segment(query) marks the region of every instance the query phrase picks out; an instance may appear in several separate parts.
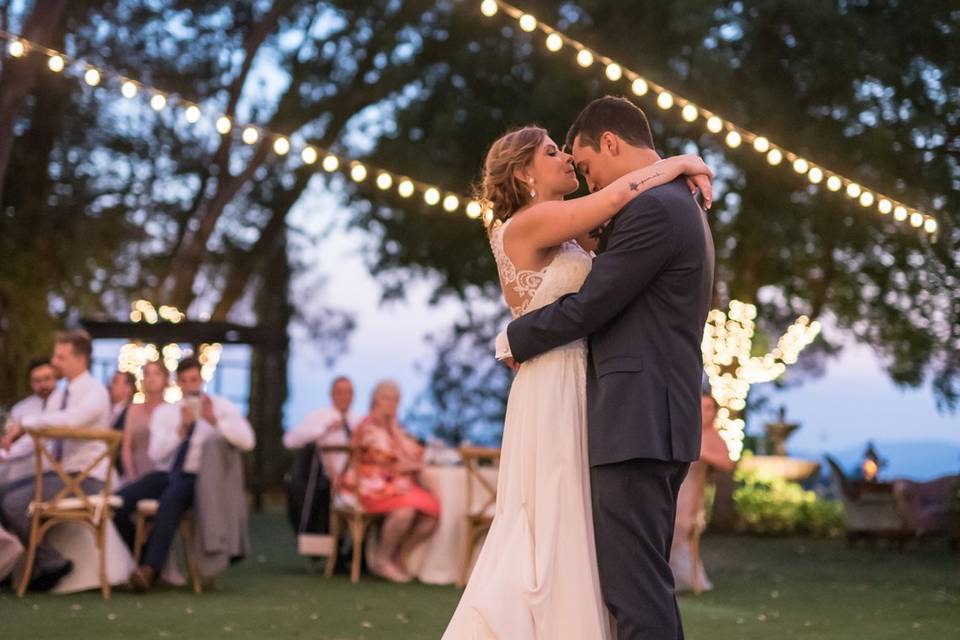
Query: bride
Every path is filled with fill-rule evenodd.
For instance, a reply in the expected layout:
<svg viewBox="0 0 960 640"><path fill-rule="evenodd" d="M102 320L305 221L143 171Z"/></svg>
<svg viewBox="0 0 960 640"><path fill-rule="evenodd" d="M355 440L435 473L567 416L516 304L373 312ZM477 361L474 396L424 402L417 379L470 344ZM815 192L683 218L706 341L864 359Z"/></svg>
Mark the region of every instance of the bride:
<svg viewBox="0 0 960 640"><path fill-rule="evenodd" d="M463 596L443 636L444 640L589 640L614 638L614 630L600 593L591 509L586 420L586 341L579 340L528 361L519 370L511 389L506 410L495 516ZM597 230L638 194L686 175L690 186L701 189L706 207L711 199L710 171L698 156L676 156L630 173L588 196L564 202L563 198L579 187L571 156L561 151L543 128L530 126L509 132L494 143L486 156L482 184L482 199L495 212L489 233L505 300L515 318L577 291L590 271Z"/></svg>

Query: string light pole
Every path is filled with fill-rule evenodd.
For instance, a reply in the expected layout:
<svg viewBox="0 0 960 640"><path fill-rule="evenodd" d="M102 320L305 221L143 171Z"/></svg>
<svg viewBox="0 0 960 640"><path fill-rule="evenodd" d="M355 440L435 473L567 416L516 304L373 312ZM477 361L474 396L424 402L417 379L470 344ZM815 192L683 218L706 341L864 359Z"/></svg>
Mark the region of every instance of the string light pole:
<svg viewBox="0 0 960 640"><path fill-rule="evenodd" d="M767 138L733 122L602 54L553 27L542 22L532 15L502 0L482 0L480 10L484 17L493 18L502 12L516 21L520 31L527 33L540 32L545 36L544 45L549 53L559 53L565 49L573 51L575 63L582 68L599 68L610 83L626 83L634 96L653 98L659 110L676 112L688 124L702 121L707 131L723 139L724 143L731 149L744 147L764 156L771 167L780 167L805 177L810 185L824 185L828 192L841 194L867 209L872 209L884 216L891 215L897 223L907 223L912 227L923 230L930 238L935 238L939 227L937 220L931 215L883 193L863 186L857 181L808 158L789 150Z"/></svg>
<svg viewBox="0 0 960 640"><path fill-rule="evenodd" d="M729 303L728 313L716 308L709 313L701 345L705 372L709 381L712 395L719 405L716 427L727 445L731 460L738 461L742 454L745 424L743 416L749 391L752 385L776 380L785 373L787 366L797 363L800 352L815 340L821 330L820 323L801 315L779 339L775 348L763 356L751 356L757 311L755 305L734 300Z"/></svg>

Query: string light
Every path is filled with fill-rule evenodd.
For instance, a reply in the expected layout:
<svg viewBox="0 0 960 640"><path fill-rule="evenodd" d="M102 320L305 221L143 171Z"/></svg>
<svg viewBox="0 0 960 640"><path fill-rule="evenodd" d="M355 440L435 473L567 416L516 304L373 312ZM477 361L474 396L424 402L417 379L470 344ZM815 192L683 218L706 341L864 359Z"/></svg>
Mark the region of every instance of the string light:
<svg viewBox="0 0 960 640"><path fill-rule="evenodd" d="M647 82L642 78L636 78L631 85L631 89L634 94L638 96L643 96L647 94L649 90L649 86Z"/></svg>
<svg viewBox="0 0 960 640"><path fill-rule="evenodd" d="M202 114L200 108L196 105L191 105L186 108L184 112L184 116L187 121L192 124L198 122Z"/></svg>
<svg viewBox="0 0 960 640"><path fill-rule="evenodd" d="M868 191L864 191L861 195L859 199L860 204L864 207L870 207L874 202L875 198L872 193Z"/></svg>
<svg viewBox="0 0 960 640"><path fill-rule="evenodd" d="M331 173L335 171L339 168L339 159L334 155L331 154L326 156L322 162L322 168L326 171Z"/></svg>
<svg viewBox="0 0 960 640"><path fill-rule="evenodd" d="M604 64L604 73L610 81L617 82L626 77L631 83L631 91L638 96L644 96L652 89L656 95L656 104L661 108L667 110L677 103L684 106L679 113L686 122L694 122L700 113L709 114L706 125L711 134L724 134L724 141L731 148L738 148L744 140L753 142L753 148L759 153L767 153L767 161L772 166L779 166L786 157L796 173L807 176L810 183L818 184L828 175L826 185L829 191L836 192L847 184L847 194L853 199L858 199L865 208L879 201L888 201L893 206L904 206L908 213L901 219L894 216L899 222L910 217L911 225L922 228L926 231L939 228L934 218L920 211L907 207L887 196L870 191L871 195L862 199L861 194L864 190L852 180L821 168L761 136L707 111L691 101L676 94L665 87L640 77L637 73L597 52L553 27L536 20L533 16L502 0L483 0L480 6L483 16L493 17L502 10L507 16L518 21L522 31L532 32L538 29L547 35L547 50L556 52L568 46L576 51L576 61L579 66L589 69L599 58ZM914 220L919 220L920 224L914 224ZM930 219L935 222L927 224Z"/></svg>
<svg viewBox="0 0 960 640"><path fill-rule="evenodd" d="M390 174L386 172L382 172L377 176L376 183L377 187L382 190L386 190L390 189L393 183L393 180Z"/></svg>
<svg viewBox="0 0 960 640"><path fill-rule="evenodd" d="M466 213L468 217L472 219L476 219L480 217L482 213L482 207L479 202L475 201L470 201L466 208Z"/></svg>
<svg viewBox="0 0 960 640"><path fill-rule="evenodd" d="M243 142L249 145L253 145L258 141L259 137L259 132L256 127L252 126L246 126L243 130L241 136Z"/></svg>
<svg viewBox="0 0 960 640"><path fill-rule="evenodd" d="M287 154L290 150L290 144L289 140L285 137L282 136L275 139L273 145L273 149L276 154L282 156Z"/></svg>
<svg viewBox="0 0 960 640"><path fill-rule="evenodd" d="M415 190L415 186L411 180L407 179L403 179L398 186L398 192L400 196L404 198L408 198L413 194Z"/></svg>
<svg viewBox="0 0 960 640"><path fill-rule="evenodd" d="M117 369L122 372L128 372L134 375L136 381L133 402L137 404L143 403L146 399L143 389L143 369L149 362L162 362L169 376L175 371L179 362L186 353L175 343L168 344L159 349L156 344L133 341L122 346L118 355ZM174 306L162 305L158 308L146 300L138 300L131 304L130 321L134 323L145 322L149 324L156 324L162 320L175 324L185 321L186 316ZM215 352L209 352L204 348L212 345L201 345L200 360L208 365L205 372L201 368L201 374L208 382L212 377L220 357L221 346L217 344ZM182 397L182 391L168 378L168 385L163 391L164 402L178 402Z"/></svg>
<svg viewBox="0 0 960 640"><path fill-rule="evenodd" d="M10 42L8 46L8 52L12 57L17 58L21 57L25 55L26 51L24 44L19 40L15 40Z"/></svg>
<svg viewBox="0 0 960 640"><path fill-rule="evenodd" d="M820 324L804 316L799 317L778 340L775 348L763 356L751 356L757 311L754 305L733 300L729 305L727 313L715 308L708 315L701 347L705 371L709 380L712 394L719 406L717 427L728 448L731 460L738 460L742 453L745 423L740 416L745 407L751 385L775 380L785 373L787 366L797 362L800 352L815 340L821 329Z"/></svg>
<svg viewBox="0 0 960 640"><path fill-rule="evenodd" d="M884 198L879 201L878 205L878 209L880 213L885 215L890 213L892 211L893 207L892 203L888 200Z"/></svg>
<svg viewBox="0 0 960 640"><path fill-rule="evenodd" d="M361 182L365 180L367 176L367 169L363 164L359 163L355 163L350 171L350 176L353 180L357 182Z"/></svg>
<svg viewBox="0 0 960 640"><path fill-rule="evenodd" d="M100 85L105 78L113 79L118 85L123 96L134 98L142 91L150 96L149 104L158 111L172 103L182 111L184 119L190 123L198 123L204 112L197 102L164 92L109 69L101 68L78 59L77 66L85 70L83 80L92 86ZM360 163L352 160L344 164L334 153L305 144L297 148L304 165L313 165L322 156L321 167L328 173L347 168L351 178L359 182L367 177L369 168ZM425 200L432 205L437 204L443 199L444 208L449 211L463 210L472 219L480 217L472 207L468 213L462 199L452 194L442 198L439 187L404 178L398 182L398 195L407 199L419 190L425 195ZM47 66L54 72L66 67L66 58L62 53L25 40L0 29L0 38L9 42L8 51L12 45L14 53L21 51L23 55L34 51L48 57ZM282 157L293 151L294 144L287 136L266 130L252 124L242 126L241 140L248 144L254 144L262 139L271 140L274 153ZM229 135L236 125L229 115L212 112L210 116L216 130L220 135ZM389 171L372 167L377 177L378 185L385 191L397 182ZM487 13L495 14L499 8L494 0L485 4ZM157 320L150 312L137 311L145 321Z"/></svg>

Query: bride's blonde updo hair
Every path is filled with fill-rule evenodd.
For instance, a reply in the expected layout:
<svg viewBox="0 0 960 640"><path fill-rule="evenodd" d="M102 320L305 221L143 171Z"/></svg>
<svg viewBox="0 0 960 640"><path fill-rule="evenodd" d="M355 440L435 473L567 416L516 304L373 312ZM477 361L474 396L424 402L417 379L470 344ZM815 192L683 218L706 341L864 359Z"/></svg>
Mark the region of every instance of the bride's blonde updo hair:
<svg viewBox="0 0 960 640"><path fill-rule="evenodd" d="M549 134L541 127L531 125L512 130L502 136L491 145L485 160L483 174L478 196L485 210L493 210L493 219L487 219L487 226L491 229L498 224L506 221L531 201L530 185L525 183L516 176L517 170L527 167L532 161L537 151Z"/></svg>

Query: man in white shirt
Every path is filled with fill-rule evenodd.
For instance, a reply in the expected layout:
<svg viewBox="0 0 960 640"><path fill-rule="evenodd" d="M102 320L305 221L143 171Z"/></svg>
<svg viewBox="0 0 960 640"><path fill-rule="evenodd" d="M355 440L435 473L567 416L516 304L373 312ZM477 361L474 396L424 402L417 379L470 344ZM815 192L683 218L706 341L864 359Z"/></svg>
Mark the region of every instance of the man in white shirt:
<svg viewBox="0 0 960 640"><path fill-rule="evenodd" d="M19 424L28 415L58 408L61 401L61 393L57 389L58 373L51 364L49 358L39 358L31 361L28 367L29 382L33 394L14 405L9 415L10 424ZM14 433L11 428L4 437L0 439L0 494L14 482L26 477L32 482L35 467L33 458L34 448L32 439L27 437L19 437L14 441Z"/></svg>
<svg viewBox="0 0 960 640"><path fill-rule="evenodd" d="M90 374L89 369L92 353L92 340L84 330L61 332L55 339L52 365L68 382L58 408L24 416L21 421L12 425L12 436L14 440L21 438L29 430L47 427L108 429L110 416L109 396L105 387ZM0 503L0 514L7 529L19 537L24 544L28 543L31 522L27 512L29 504L35 497L33 483L6 490ZM37 548L35 568L30 584L30 589L40 591L52 589L60 579L72 570L72 565L51 547L42 544ZM65 441L53 443L54 454L67 474L81 474L104 450L105 445L99 442ZM105 461L92 470L81 486L86 493L95 494L101 490L108 468L109 461ZM64 486L61 478L53 472L46 472L43 477L43 500L51 500Z"/></svg>
<svg viewBox="0 0 960 640"><path fill-rule="evenodd" d="M138 500L155 499L159 501L159 507L137 568L130 577L135 590L142 591L149 589L166 562L172 541L183 514L193 506L195 483L204 441L219 433L232 445L243 451L251 451L255 444L255 436L249 423L234 404L225 398L204 394L200 363L194 357L187 357L180 361L177 372L177 382L185 398L178 403L160 405L153 413L150 423L150 440L148 454L158 468L118 492L125 504L115 512L114 522L123 539L132 549L135 533L132 519Z"/></svg>
<svg viewBox="0 0 960 640"><path fill-rule="evenodd" d="M284 446L288 449L299 449L309 444L324 445L342 445L349 444L353 431L362 420L362 416L349 412L355 395L351 380L344 376L339 376L332 382L331 391L332 407L313 411L301 422L285 433L283 439ZM322 457L324 470L328 478L334 478L341 473L348 460L347 454L327 454Z"/></svg>

